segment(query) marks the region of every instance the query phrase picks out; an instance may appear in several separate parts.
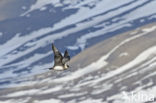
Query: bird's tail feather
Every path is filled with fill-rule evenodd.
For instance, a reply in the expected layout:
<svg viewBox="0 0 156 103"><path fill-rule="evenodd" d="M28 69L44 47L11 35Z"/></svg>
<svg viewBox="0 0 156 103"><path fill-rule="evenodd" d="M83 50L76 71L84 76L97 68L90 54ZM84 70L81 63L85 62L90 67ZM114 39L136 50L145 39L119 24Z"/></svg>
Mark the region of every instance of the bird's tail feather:
<svg viewBox="0 0 156 103"><path fill-rule="evenodd" d="M52 70L54 68L49 68L49 70Z"/></svg>

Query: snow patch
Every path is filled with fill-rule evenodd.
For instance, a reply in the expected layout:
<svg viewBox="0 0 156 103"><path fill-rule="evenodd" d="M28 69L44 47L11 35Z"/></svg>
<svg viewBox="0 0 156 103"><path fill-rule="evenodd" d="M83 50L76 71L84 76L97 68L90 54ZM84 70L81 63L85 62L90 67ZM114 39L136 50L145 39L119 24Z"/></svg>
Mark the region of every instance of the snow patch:
<svg viewBox="0 0 156 103"><path fill-rule="evenodd" d="M48 99L46 100L38 100L40 101L36 100L35 99L34 103L62 103L62 101L57 99Z"/></svg>
<svg viewBox="0 0 156 103"><path fill-rule="evenodd" d="M122 53L118 56L120 57L126 56L130 55L126 52Z"/></svg>
<svg viewBox="0 0 156 103"><path fill-rule="evenodd" d="M0 38L3 34L2 31L1 33L0 31Z"/></svg>

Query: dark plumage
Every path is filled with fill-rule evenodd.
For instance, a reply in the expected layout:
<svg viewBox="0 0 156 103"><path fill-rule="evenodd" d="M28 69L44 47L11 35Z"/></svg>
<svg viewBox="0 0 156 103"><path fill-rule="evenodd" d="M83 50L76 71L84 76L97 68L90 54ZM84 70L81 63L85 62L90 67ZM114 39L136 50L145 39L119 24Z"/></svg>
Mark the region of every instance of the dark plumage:
<svg viewBox="0 0 156 103"><path fill-rule="evenodd" d="M63 57L62 55L59 51L54 45L55 44L52 44L52 48L54 55L54 66L51 68L49 69L60 70L64 70L69 68L70 67L66 64L70 59L70 58L69 54L67 50L65 52Z"/></svg>

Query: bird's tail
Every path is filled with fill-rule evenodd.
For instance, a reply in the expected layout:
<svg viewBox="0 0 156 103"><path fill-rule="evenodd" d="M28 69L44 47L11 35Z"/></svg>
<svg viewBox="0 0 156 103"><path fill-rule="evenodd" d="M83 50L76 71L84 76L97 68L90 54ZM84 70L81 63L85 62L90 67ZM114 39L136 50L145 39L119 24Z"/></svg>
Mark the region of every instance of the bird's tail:
<svg viewBox="0 0 156 103"><path fill-rule="evenodd" d="M49 68L49 70L52 70L54 68Z"/></svg>

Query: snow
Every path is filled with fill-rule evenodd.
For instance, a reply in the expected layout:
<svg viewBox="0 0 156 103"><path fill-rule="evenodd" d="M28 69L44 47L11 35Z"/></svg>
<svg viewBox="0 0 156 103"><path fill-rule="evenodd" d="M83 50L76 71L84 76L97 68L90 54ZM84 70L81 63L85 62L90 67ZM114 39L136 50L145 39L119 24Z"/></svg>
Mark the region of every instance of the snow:
<svg viewBox="0 0 156 103"><path fill-rule="evenodd" d="M112 88L113 85L111 84L104 84L106 85L101 87L103 88L99 88L95 90L90 94L94 95L97 95L102 93Z"/></svg>
<svg viewBox="0 0 156 103"><path fill-rule="evenodd" d="M16 97L26 95L33 95L37 93L38 92L40 91L36 89L32 89L32 90L21 91L13 93L7 95L7 97Z"/></svg>
<svg viewBox="0 0 156 103"><path fill-rule="evenodd" d="M23 99L25 100L21 99L15 100L14 99L6 100L1 101L0 99L0 103L26 103L30 100L29 96L28 98Z"/></svg>
<svg viewBox="0 0 156 103"><path fill-rule="evenodd" d="M133 19L134 19L146 16L151 14L155 14L155 10L154 12L153 8L156 8L155 5L156 5L156 1L154 0L144 6L140 7L142 8L137 9L134 11L125 16L125 20L126 18ZM146 0L141 0L144 1L146 2ZM147 12L144 11L149 11ZM136 16L136 14L137 14L137 15Z"/></svg>
<svg viewBox="0 0 156 103"><path fill-rule="evenodd" d="M43 8L45 5L52 4L54 5L60 2L60 0L43 0L45 1L41 0L37 0L35 4L30 7L30 10L29 10L23 14L21 15L23 16L30 12L34 11L34 10Z"/></svg>
<svg viewBox="0 0 156 103"><path fill-rule="evenodd" d="M61 77L63 78L55 79L54 78L53 82L63 82L73 80L83 76L94 71L98 71L97 70L102 68L104 66L108 64L102 60L104 59L101 59L96 62L91 64L84 68L80 68L76 71L71 74L72 75Z"/></svg>
<svg viewBox="0 0 156 103"><path fill-rule="evenodd" d="M50 89L44 90L38 93L41 94L46 94L59 91L64 88L61 86L56 86L58 87L54 87Z"/></svg>
<svg viewBox="0 0 156 103"><path fill-rule="evenodd" d="M154 101L154 99L156 96L155 92L156 90L156 86L152 87L148 89L144 89L138 88L136 90L129 92L124 91L116 95L114 95L108 98L108 100L115 99L114 103L122 103L120 102L125 103L133 103L131 102L136 103L141 103L149 101Z"/></svg>
<svg viewBox="0 0 156 103"><path fill-rule="evenodd" d="M102 102L102 99L95 99L90 98L86 99L82 101L78 102L81 103L105 103L107 102Z"/></svg>
<svg viewBox="0 0 156 103"><path fill-rule="evenodd" d="M22 9L25 10L28 8L26 6L22 6Z"/></svg>
<svg viewBox="0 0 156 103"><path fill-rule="evenodd" d="M156 28L156 26L154 26L150 28L144 28L143 31L146 32L151 32L155 30Z"/></svg>
<svg viewBox="0 0 156 103"><path fill-rule="evenodd" d="M42 11L43 11L47 9L46 7L43 7L39 10Z"/></svg>
<svg viewBox="0 0 156 103"><path fill-rule="evenodd" d="M133 60L126 64L122 66L116 70L113 71L108 73L109 74L104 74L106 75L102 78L101 78L95 82L99 81L98 82L105 80L114 76L120 74L125 71L132 68L137 65L143 62L148 59L148 57L152 55L153 54L155 54L156 50L156 46L155 46L153 47L152 47L146 50L138 56Z"/></svg>
<svg viewBox="0 0 156 103"><path fill-rule="evenodd" d="M68 76L54 80L55 81L59 82L72 80L82 76L89 73L100 69L108 64L106 60L107 60L108 57L120 47L126 43L127 43L142 36L146 35L150 32L151 32L156 29L156 26L151 27L153 28L148 28L144 29L144 32L140 34L136 35L133 36L128 38L129 39L126 39L116 46L110 51L105 55L102 57L97 61L83 68L83 69L81 68L75 72L74 72L69 76ZM152 55L156 53L156 46L155 46L153 47L152 47L148 49L143 52L133 60L127 64L124 65L116 70L113 71L108 74L104 74L106 75L102 78L99 78L101 79L95 81L94 83L97 82L99 82L109 78L116 75L129 69L141 63L146 60Z"/></svg>
<svg viewBox="0 0 156 103"><path fill-rule="evenodd" d="M2 58L11 58L9 59L1 59L0 65L3 65L15 60L18 58L30 53L38 48L47 44L47 42L52 42L54 41L73 34L74 33L85 29L89 26L93 26L101 22L124 12L138 6L139 5L147 1L144 0L140 1L136 1L136 2L129 5L130 6L125 6L121 7L120 6L127 3L131 2L133 0L119 2L115 0L109 1L111 0L95 2L97 7L95 7L91 10L85 7L82 7L81 6L85 4L86 3L94 2L93 0L91 1L87 0L71 6L73 8L78 8L76 7L81 7L76 14L72 15L67 18L64 19L56 24L52 27L42 28L38 30L32 32L26 36L18 36L21 34L16 34L16 36L3 45L0 45L1 50L1 54L0 54ZM133 26L127 22L152 14L154 11L150 9L152 4L153 10L154 8L155 1L152 1L152 2L148 4L143 7L139 8L128 14L121 17L119 18L124 19L122 22L114 23L113 25L109 25L107 26L103 29L96 32L92 32L87 34L85 34L79 37L74 44L75 45L69 45L68 48L72 50L76 50L80 47L83 51L84 50L87 44L88 40L99 36L104 35L109 32L117 30L126 26ZM76 24L76 27L71 30L70 29L64 32L49 36L46 37L40 40L29 42L29 41L46 34L71 24ZM59 0L49 0L45 1L39 0L27 11L31 12L35 10L45 8L45 5L52 4L54 5L60 2ZM32 46L32 48L21 53L22 52L16 52L18 53L14 55L10 54L5 56L4 55L13 50L22 46L23 44L26 46ZM117 7L120 7L117 9L105 14L106 15L95 16L104 12ZM150 11L146 13L141 13L140 15L135 15L135 14L139 12L140 11L144 11L144 7ZM81 23L81 21L91 17L93 19L86 22ZM21 43L17 43L13 41L17 41L17 40ZM100 9L101 7L105 7L105 9ZM130 18L131 14L136 16L131 17ZM103 25L107 24L105 22L101 24ZM84 13L88 13L87 15L83 15ZM40 58L36 59L34 62L40 59ZM82 14L81 18L78 16ZM6 50L6 47L10 47L9 49L7 48ZM115 20L116 18L112 19ZM48 55L49 53L45 54ZM68 9L68 8L69 7L65 8Z"/></svg>
<svg viewBox="0 0 156 103"><path fill-rule="evenodd" d="M108 62L106 61L108 57L120 47L125 44L133 40L143 36L156 29L156 26L154 26L150 28L143 29L144 32L137 35L133 35L127 39L124 40L116 46L105 55L97 61L83 68L79 68L77 71L73 72L69 75L59 78L53 80L53 82L60 82L71 81L78 78L98 70L104 68L106 65L107 67ZM148 50L143 52L143 54L140 54L136 59L132 61L127 64L126 64L115 71L112 72L110 76L110 74L106 74L104 78L101 78L94 83L99 82L100 79L103 80L107 78L109 78L122 72L124 72L124 71L133 67L136 65L141 63L147 59L148 59L149 56L155 54L154 52L155 52L156 47L153 47L149 49ZM40 66L36 66L38 67L33 67L35 68L39 68ZM55 37L55 35L51 35L54 37ZM45 66L43 65L41 66L43 67ZM58 34L57 37L59 37ZM47 66L48 68L48 63ZM38 69L33 69L36 70ZM39 71L34 71L37 72ZM26 84L28 85L27 82ZM61 35L60 33L59 35ZM148 56L147 54L148 52ZM42 56L41 57L42 59Z"/></svg>
<svg viewBox="0 0 156 103"><path fill-rule="evenodd" d="M83 92L79 93L71 93L60 95L59 98L67 98L71 97L82 96L88 93L86 92Z"/></svg>
<svg viewBox="0 0 156 103"><path fill-rule="evenodd" d="M42 28L42 29L35 31L34 31L31 33L25 36L20 36L20 33L18 33L10 40L4 44L2 45L0 45L1 51L1 52L0 56L4 55L13 50L28 42L29 41L41 36L42 35L43 35L50 32L51 30L51 28ZM11 47L9 49L6 47ZM14 42L17 41L19 42Z"/></svg>
<svg viewBox="0 0 156 103"><path fill-rule="evenodd" d="M126 52L122 53L118 56L120 57L126 56L130 55Z"/></svg>
<svg viewBox="0 0 156 103"><path fill-rule="evenodd" d="M123 90L131 99L132 97L131 92L134 92L136 97L139 93L147 95L152 95L156 97L155 90L156 92L156 85L146 89L143 89L148 86L154 85L153 81L150 79L148 84L144 85L142 81L156 75L156 72L150 73L139 79L134 83L135 85L139 84L139 86L130 92L125 91L128 87L125 85L121 85L123 81L132 77L154 70L156 63L156 45L151 46L147 49L141 52L133 59L127 63L121 66L117 66L111 65L109 59L123 46L145 36L146 37L150 33L156 30L156 26L148 27L142 29L140 34L140 28L129 34L127 38L120 41L100 58L96 61L93 62L82 68L74 68L70 71L65 72L61 73L60 72L54 73L50 71L46 76L41 74L51 67L54 62L46 63L38 61L41 60L48 56L52 55L51 51L44 53L36 53L32 56L28 58L22 60L18 62L7 65L5 65L27 55L35 51L39 48L44 47L48 45L53 42L58 42L62 45L59 40L66 39L71 37L75 37L71 45L69 42L63 49L66 48L73 51L84 50L91 41L98 37L106 35L117 30L122 30L122 28L135 26L132 21L139 19L138 21L145 23L148 20L156 18L155 13L156 6L156 1L152 0L149 2L146 0L121 0L120 2L116 0L63 0L65 1L57 0L37 0L34 4L30 6L30 8L24 6L20 7L27 12L20 15L30 17L26 19L31 19L31 15L36 9L42 12L47 12L47 8L52 13L56 12L55 9L57 7L62 7L62 10L77 9L75 13L67 17L62 19L53 25L53 27L44 27L37 30L32 31L28 34L18 33L14 34L14 36L4 44L0 44L0 67L7 68L11 69L2 72L0 78L0 82L4 82L8 80L14 80L9 84L0 86L0 88L4 88L14 87L18 88L24 86L32 87L38 85L44 85L40 88L29 88L25 90L17 90L8 94L1 96L1 98L6 97L11 99L2 101L0 99L0 103L27 103L32 100L31 96L37 94L40 96L47 95L51 98L39 100L32 101L35 103L63 103L64 98L66 101L70 98L75 98L69 101L69 103L104 103L106 97L106 101L110 100L114 100L113 103L132 103L133 101L126 100L123 94ZM103 94L107 93L113 89L115 84L117 84L121 87L117 93L107 97ZM29 72L23 72L19 74L14 73L14 70L18 70L24 68L33 69ZM127 57L127 58L131 56L128 51L124 51L119 54L119 57ZM31 76L40 73L42 76L35 81L31 81L33 77ZM68 26L71 26L74 25L72 28L57 32L58 30ZM117 69L104 73L102 72L112 67ZM102 94L105 98L104 99L100 98L94 98L94 96ZM103 28L98 30L94 31L89 30L92 28ZM40 62L39 65L31 66L34 62ZM19 96L25 96L30 98L19 99ZM48 5L53 5L54 8L49 9ZM4 32L0 32L0 37L4 36ZM26 30L32 30L33 28L26 27ZM84 5L94 6L92 9ZM56 98L50 96L50 94L54 94ZM21 50L25 47L29 48L25 50ZM83 34L80 33L86 30L88 30ZM29 77L25 78L26 75L31 75ZM10 68L12 66L16 66L16 68ZM137 103L142 102L138 100ZM21 81L21 83L15 83ZM67 3L68 5L64 7Z"/></svg>
<svg viewBox="0 0 156 103"><path fill-rule="evenodd" d="M1 33L0 31L0 38L3 34L2 31Z"/></svg>
<svg viewBox="0 0 156 103"><path fill-rule="evenodd" d="M145 31L143 33L136 35L133 36L127 39L126 39L119 44L115 47L107 54L97 61L91 64L84 68L79 69L76 71L72 73L70 74L72 75L68 75L61 78L55 79L54 78L53 82L63 82L73 80L83 76L94 71L96 71L107 65L107 62L103 61L105 60L117 49L121 46L128 42L130 42L130 41L140 37L147 34L148 33L153 31L153 29L154 31L156 27L155 26L153 27L148 29L144 29ZM116 71L111 72L113 73L106 74L104 78L99 78L103 80L103 79L110 78L110 77L118 74L125 71L126 70L131 68L135 66L136 65L141 63L147 59L148 59L149 56L155 54L156 48L156 47L152 47L142 53L138 56L132 61L116 70ZM99 80L95 81L97 82L98 81L99 83Z"/></svg>
<svg viewBox="0 0 156 103"><path fill-rule="evenodd" d="M35 100L34 103L61 103L63 102L57 99L49 99L47 100L39 100L41 101Z"/></svg>
<svg viewBox="0 0 156 103"><path fill-rule="evenodd" d="M67 46L68 49L73 50L77 50L79 48L76 46Z"/></svg>

